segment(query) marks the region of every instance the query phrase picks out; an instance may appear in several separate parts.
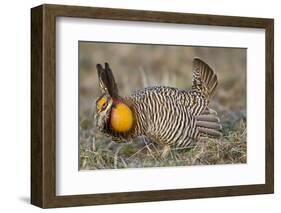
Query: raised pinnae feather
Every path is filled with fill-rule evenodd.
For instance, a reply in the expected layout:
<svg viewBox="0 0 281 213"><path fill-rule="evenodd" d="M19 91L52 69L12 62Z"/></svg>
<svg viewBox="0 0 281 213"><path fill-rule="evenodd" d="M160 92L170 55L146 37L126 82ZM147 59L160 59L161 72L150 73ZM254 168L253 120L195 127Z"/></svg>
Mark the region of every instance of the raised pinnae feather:
<svg viewBox="0 0 281 213"><path fill-rule="evenodd" d="M111 69L110 68L108 63L106 61L105 65L105 69L107 73L108 79L110 86L110 90L113 95L111 96L116 97L118 96L118 89L117 84L114 78L114 76Z"/></svg>
<svg viewBox="0 0 281 213"><path fill-rule="evenodd" d="M118 88L115 80L111 69L110 68L108 63L106 61L105 65L105 69L101 64L97 64L97 68L99 80L100 87L102 91L102 93L109 93L110 96L115 98L118 97Z"/></svg>
<svg viewBox="0 0 281 213"><path fill-rule="evenodd" d="M106 74L101 64L97 64L96 66L98 74L100 88L103 94L104 93L108 93L108 88L107 88L109 83L107 79Z"/></svg>

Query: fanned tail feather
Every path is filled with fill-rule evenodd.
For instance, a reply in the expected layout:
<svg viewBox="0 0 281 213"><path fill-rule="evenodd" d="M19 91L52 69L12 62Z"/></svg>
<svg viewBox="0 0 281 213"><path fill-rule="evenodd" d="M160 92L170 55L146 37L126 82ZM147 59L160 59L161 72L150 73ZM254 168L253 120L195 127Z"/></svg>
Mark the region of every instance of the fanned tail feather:
<svg viewBox="0 0 281 213"><path fill-rule="evenodd" d="M204 62L200 59L199 58L195 58L193 62L193 88L196 89L200 90L205 96L205 97L209 99L213 96L218 84L218 81L216 73L212 70L209 65Z"/></svg>

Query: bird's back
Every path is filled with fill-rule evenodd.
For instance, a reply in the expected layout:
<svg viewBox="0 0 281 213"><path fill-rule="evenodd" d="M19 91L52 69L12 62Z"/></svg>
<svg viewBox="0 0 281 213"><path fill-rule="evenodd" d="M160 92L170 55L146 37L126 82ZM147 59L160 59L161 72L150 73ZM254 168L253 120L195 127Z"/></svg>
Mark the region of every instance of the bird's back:
<svg viewBox="0 0 281 213"><path fill-rule="evenodd" d="M132 94L129 98L133 106L135 112L136 118L135 135L144 135L157 143L165 145L174 145L182 147L186 146L190 143L192 139L196 139L198 136L198 132L196 128L196 116L199 115L206 107L209 101L198 91L192 89L188 91L170 87L160 86L156 86L143 89Z"/></svg>

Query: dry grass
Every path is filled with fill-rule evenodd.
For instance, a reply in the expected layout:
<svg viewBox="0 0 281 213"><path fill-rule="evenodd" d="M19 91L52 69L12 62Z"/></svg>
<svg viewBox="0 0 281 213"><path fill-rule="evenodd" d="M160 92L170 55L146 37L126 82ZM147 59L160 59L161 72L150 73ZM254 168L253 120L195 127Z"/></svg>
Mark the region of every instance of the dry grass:
<svg viewBox="0 0 281 213"><path fill-rule="evenodd" d="M131 168L151 167L174 166L201 165L227 164L246 163L247 156L246 153L246 127L244 113L237 113L237 122L233 123L229 120L225 120L224 136L220 139L201 138L197 143L193 144L190 148L181 150L173 149L166 158L161 157L162 147L152 143L141 137L124 144L116 144L108 138L105 140L100 134L89 129L88 136L88 140L83 143L80 143L80 169L96 169ZM228 121L232 124L227 125ZM229 127L233 130L228 130Z"/></svg>
<svg viewBox="0 0 281 213"><path fill-rule="evenodd" d="M203 165L246 163L247 158L246 104L245 82L246 54L245 50L220 48L188 48L178 47L169 49L157 46L153 47L136 45L129 45L123 46L103 44L93 44L83 43L80 47L80 164L81 170L99 169L157 167L172 166ZM118 84L120 93L128 96L133 90L153 85L167 85L185 89L191 87L191 61L194 56L200 57L210 63L219 75L220 86L210 106L217 110L221 119L223 127L223 137L219 140L207 138L202 138L189 148L181 150L172 150L166 158L161 157L163 147L148 141L142 137L137 138L124 144L116 144L109 138L97 131L92 113L94 100L99 94L96 72L94 67L94 63L110 62Z"/></svg>

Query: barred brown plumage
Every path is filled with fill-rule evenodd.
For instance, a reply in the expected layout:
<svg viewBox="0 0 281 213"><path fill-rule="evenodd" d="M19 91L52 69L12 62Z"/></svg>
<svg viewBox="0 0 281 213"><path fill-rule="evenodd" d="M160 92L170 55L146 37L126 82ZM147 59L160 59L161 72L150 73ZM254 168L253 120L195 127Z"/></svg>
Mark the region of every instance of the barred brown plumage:
<svg viewBox="0 0 281 213"><path fill-rule="evenodd" d="M186 148L192 141L196 141L200 136L205 135L213 137L220 137L221 126L218 118L214 110L209 109L208 105L215 91L218 84L217 76L211 68L206 63L195 57L193 64L193 84L191 90L185 90L164 86L149 87L142 90L136 91L130 96L126 97L121 97L118 93L118 89L111 70L107 62L104 69L99 63L97 67L102 95L97 99L96 118L97 126L99 130L112 137L117 142L125 142L134 137L141 136L145 136L153 142L164 145L166 150L173 146L180 148Z"/></svg>

